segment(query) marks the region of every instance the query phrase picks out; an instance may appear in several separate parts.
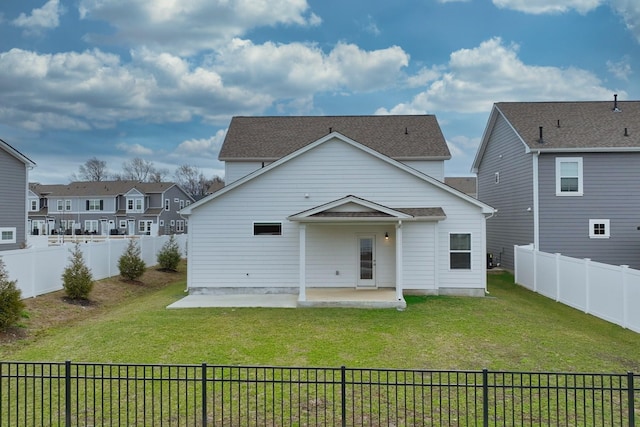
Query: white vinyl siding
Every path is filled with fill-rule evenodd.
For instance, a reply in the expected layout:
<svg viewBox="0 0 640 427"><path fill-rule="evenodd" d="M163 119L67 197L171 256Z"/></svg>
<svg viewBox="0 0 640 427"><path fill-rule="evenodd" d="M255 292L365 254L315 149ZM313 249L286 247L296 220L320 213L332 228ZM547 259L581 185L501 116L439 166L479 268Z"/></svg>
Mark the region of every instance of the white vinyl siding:
<svg viewBox="0 0 640 427"><path fill-rule="evenodd" d="M404 222L403 227L404 257L403 261L405 289L432 290L438 286L465 288L484 288L484 241L482 237L484 218L480 208L458 197L342 141L329 141L196 208L189 220L189 287L204 288L212 286L237 287L299 287L299 224L285 220L289 216L351 194L390 207L442 207L447 218L440 222ZM395 223L391 221L388 225L352 226L307 225L307 284L330 286L332 282L322 282L323 277L354 284L356 247L355 232L377 235L377 286L395 286ZM461 229L467 230L473 237L472 270L448 270L448 233ZM247 227L264 219L282 219L282 237L257 239ZM335 230L354 229L348 236ZM384 232L390 233L390 239L385 241ZM345 239L351 242L344 246Z"/></svg>

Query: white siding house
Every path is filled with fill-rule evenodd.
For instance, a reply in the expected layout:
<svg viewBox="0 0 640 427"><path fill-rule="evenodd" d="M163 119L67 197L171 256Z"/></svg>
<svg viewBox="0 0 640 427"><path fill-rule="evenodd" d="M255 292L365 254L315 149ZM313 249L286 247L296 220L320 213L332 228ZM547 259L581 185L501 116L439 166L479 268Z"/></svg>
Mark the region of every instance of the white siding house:
<svg viewBox="0 0 640 427"><path fill-rule="evenodd" d="M266 293L294 293L304 303L309 288L391 289L403 304L403 293L433 294L484 295L486 283L485 219L494 212L491 207L442 183L441 176L435 178L419 171L339 132L333 131L317 139L259 168L181 211L189 220L188 261L188 287L191 294Z"/></svg>

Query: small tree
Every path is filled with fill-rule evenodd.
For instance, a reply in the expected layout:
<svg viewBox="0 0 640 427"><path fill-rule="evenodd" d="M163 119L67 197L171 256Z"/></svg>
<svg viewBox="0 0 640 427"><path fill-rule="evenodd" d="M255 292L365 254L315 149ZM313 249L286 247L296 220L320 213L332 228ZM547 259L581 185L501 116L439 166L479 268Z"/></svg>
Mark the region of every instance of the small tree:
<svg viewBox="0 0 640 427"><path fill-rule="evenodd" d="M120 257L118 261L118 266L121 276L129 280L137 280L142 276L146 268L145 262L141 257L141 251L140 247L136 241L132 239L130 239L127 247L124 253Z"/></svg>
<svg viewBox="0 0 640 427"><path fill-rule="evenodd" d="M181 252L178 244L174 236L175 235L171 235L169 240L164 244L160 250L157 255L157 260L160 268L165 270L176 271L179 263L181 259Z"/></svg>
<svg viewBox="0 0 640 427"><path fill-rule="evenodd" d="M62 276L63 286L68 297L74 299L88 299L88 296L92 289L93 285L93 279L91 271L86 265L80 248L80 244L76 242L74 249L69 251L71 252L70 263L65 269Z"/></svg>
<svg viewBox="0 0 640 427"><path fill-rule="evenodd" d="M0 257L0 330L4 330L16 324L24 308L24 304L21 298L21 292L16 285L16 281L10 281L5 266L4 261Z"/></svg>

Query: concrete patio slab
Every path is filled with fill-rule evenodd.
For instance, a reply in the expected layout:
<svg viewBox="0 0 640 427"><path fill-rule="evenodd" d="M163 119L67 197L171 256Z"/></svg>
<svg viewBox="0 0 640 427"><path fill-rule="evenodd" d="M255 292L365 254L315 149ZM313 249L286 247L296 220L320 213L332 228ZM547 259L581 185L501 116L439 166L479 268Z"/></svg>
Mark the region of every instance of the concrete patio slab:
<svg viewBox="0 0 640 427"><path fill-rule="evenodd" d="M257 307L280 308L296 308L298 296L293 294L239 294L235 295L189 295L171 304L167 308L171 309L188 308L227 307Z"/></svg>

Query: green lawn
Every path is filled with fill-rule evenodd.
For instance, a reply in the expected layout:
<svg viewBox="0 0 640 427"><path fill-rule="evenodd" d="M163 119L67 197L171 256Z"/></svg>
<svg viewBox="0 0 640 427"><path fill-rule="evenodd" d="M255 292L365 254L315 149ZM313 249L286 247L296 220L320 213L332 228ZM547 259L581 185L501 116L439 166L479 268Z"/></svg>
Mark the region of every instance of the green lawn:
<svg viewBox="0 0 640 427"><path fill-rule="evenodd" d="M482 298L442 297L409 297L406 311L335 308L281 309L218 308L166 310L167 305L184 296L185 282L179 282L145 294L135 296L111 310L99 312L91 318L50 329L24 344L6 346L0 350L1 360L148 363L188 363L296 366L331 366L442 369L489 369L493 370L611 372L640 371L640 335L560 304L513 284L513 276L507 273L489 273L489 297Z"/></svg>

